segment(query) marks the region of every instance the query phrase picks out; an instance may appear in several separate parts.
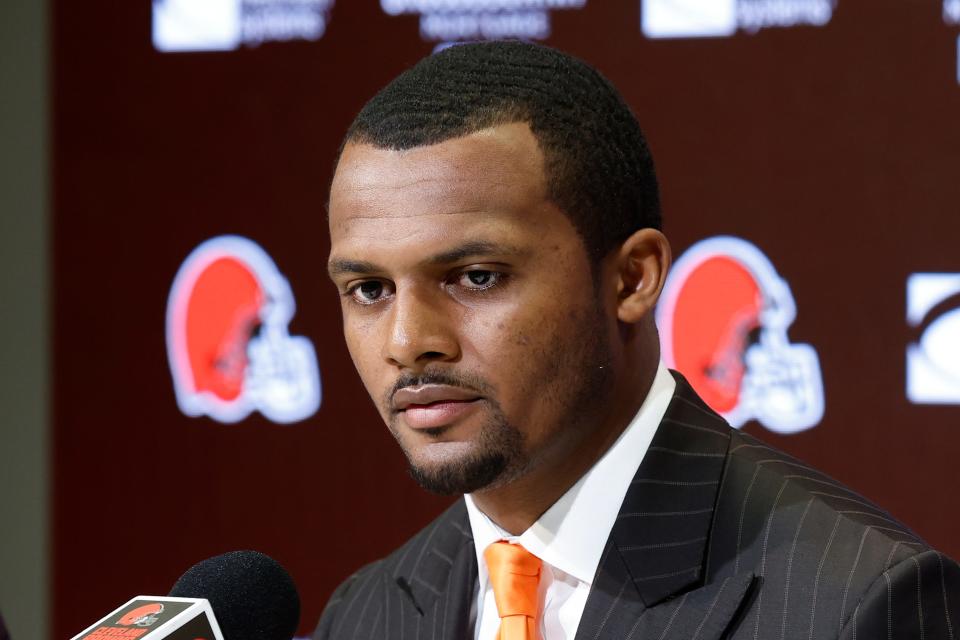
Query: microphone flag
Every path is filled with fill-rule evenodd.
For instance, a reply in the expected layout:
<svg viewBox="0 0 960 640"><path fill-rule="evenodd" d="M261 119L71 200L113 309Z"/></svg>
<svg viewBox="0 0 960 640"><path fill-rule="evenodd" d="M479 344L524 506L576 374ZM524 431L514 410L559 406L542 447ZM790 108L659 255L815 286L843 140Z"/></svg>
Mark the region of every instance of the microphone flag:
<svg viewBox="0 0 960 640"><path fill-rule="evenodd" d="M206 599L196 598L137 596L72 638L74 640L224 640L210 604Z"/></svg>

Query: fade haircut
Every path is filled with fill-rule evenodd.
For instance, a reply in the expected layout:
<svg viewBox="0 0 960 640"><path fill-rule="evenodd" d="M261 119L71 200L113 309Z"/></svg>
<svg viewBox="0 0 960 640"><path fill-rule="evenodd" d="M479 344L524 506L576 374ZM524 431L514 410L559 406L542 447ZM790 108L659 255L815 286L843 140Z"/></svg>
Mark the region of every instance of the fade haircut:
<svg viewBox="0 0 960 640"><path fill-rule="evenodd" d="M498 125L521 122L529 125L545 157L545 170L549 198L570 218L581 237L594 266L636 230L649 227L660 229L661 220L658 189L652 158L638 122L615 88L598 71L576 58L547 47L514 41L499 41L452 46L426 58L397 77L366 104L349 128L344 142L362 143L385 149L402 150L435 144Z"/></svg>

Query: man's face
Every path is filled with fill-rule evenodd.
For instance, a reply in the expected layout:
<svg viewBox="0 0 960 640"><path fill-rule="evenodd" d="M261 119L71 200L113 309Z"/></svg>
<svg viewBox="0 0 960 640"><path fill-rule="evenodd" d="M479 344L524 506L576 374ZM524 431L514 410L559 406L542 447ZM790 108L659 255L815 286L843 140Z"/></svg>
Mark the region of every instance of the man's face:
<svg viewBox="0 0 960 640"><path fill-rule="evenodd" d="M471 492L504 485L541 465L561 465L576 452L590 427L588 416L602 405L610 377L609 321L595 292L587 252L571 221L548 199L541 151L527 124L503 125L434 145L399 152L352 143L344 147L330 195L331 275L341 294L345 340L364 385L408 459L415 477L427 488L440 493Z"/></svg>

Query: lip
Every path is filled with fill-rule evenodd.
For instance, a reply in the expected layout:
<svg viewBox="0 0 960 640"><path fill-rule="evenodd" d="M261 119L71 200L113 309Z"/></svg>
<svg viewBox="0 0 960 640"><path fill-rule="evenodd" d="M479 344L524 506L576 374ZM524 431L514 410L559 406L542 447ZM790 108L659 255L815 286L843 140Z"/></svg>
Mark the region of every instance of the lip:
<svg viewBox="0 0 960 640"><path fill-rule="evenodd" d="M401 389L394 394L393 407L396 412L403 415L404 422L410 427L417 430L424 430L447 426L476 409L482 398L472 391L460 387L432 384L419 387Z"/></svg>
<svg viewBox="0 0 960 640"><path fill-rule="evenodd" d="M431 405L437 403L452 403L472 401L481 397L475 392L459 387L447 385L430 384L417 387L400 389L393 396L392 403L394 411L405 411L412 405Z"/></svg>
<svg viewBox="0 0 960 640"><path fill-rule="evenodd" d="M412 404L402 412L404 422L410 427L416 430L425 430L448 426L475 410L480 403L480 398L472 400L443 401L426 405Z"/></svg>

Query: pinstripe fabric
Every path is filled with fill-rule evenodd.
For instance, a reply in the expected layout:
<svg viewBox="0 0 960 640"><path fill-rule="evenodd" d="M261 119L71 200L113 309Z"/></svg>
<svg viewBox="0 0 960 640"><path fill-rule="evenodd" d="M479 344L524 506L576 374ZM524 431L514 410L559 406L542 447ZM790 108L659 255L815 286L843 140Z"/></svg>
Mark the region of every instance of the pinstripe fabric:
<svg viewBox="0 0 960 640"><path fill-rule="evenodd" d="M960 640L960 566L932 549L885 512L822 473L732 428L702 403L682 377L677 374L677 391L625 498L607 544L575 640L738 640L891 639ZM477 585L476 559L465 507L461 500L388 558L362 568L336 590L323 614L314 639L472 639L470 615Z"/></svg>

